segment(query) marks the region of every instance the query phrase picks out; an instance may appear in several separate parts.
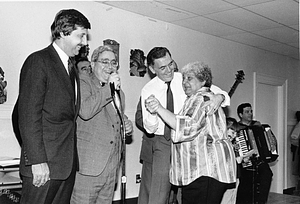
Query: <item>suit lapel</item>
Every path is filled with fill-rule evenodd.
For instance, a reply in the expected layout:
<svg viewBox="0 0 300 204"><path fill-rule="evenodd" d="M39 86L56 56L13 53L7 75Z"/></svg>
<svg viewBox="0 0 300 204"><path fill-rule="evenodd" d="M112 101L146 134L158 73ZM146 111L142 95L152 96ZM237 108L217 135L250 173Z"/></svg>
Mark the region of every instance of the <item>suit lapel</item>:
<svg viewBox="0 0 300 204"><path fill-rule="evenodd" d="M46 49L49 49L49 53L50 53L53 65L54 68L57 73L57 77L58 79L63 85L67 90L70 95L71 98L73 98L73 88L68 74L58 54L52 45L51 45ZM79 83L78 74L76 74L77 89L77 91L79 87ZM76 92L79 93L79 92L80 91ZM78 99L80 98L78 97L77 97ZM74 103L75 105L75 100Z"/></svg>

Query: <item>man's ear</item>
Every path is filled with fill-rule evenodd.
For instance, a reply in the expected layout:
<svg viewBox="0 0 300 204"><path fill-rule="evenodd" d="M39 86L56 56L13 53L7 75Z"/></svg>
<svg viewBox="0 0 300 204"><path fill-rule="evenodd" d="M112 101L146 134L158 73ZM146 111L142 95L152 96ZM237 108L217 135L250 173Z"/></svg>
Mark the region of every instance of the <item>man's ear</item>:
<svg viewBox="0 0 300 204"><path fill-rule="evenodd" d="M90 66L91 64L91 70L94 71L95 62L91 62Z"/></svg>
<svg viewBox="0 0 300 204"><path fill-rule="evenodd" d="M60 32L60 37L58 38L63 38L64 36L63 32Z"/></svg>
<svg viewBox="0 0 300 204"><path fill-rule="evenodd" d="M149 70L154 74L156 74L154 69L150 64L149 66Z"/></svg>

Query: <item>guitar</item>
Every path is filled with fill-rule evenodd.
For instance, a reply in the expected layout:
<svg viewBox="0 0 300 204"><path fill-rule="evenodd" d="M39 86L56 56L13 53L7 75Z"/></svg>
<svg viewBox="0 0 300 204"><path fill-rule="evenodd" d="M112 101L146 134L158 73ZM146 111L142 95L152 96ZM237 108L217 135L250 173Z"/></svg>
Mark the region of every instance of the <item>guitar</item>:
<svg viewBox="0 0 300 204"><path fill-rule="evenodd" d="M239 84L243 82L242 81L246 78L244 78L245 74L244 74L243 70L236 71L238 72L236 75L236 80L230 90L228 94L230 98L231 96L232 98L232 96L236 89Z"/></svg>

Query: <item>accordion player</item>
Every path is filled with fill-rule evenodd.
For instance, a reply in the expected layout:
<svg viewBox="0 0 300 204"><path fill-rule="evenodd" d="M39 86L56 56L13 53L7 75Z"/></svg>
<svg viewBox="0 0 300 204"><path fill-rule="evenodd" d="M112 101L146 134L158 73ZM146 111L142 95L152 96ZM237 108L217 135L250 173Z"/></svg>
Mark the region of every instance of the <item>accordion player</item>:
<svg viewBox="0 0 300 204"><path fill-rule="evenodd" d="M274 161L278 158L277 143L276 138L271 130L270 126L266 124L261 125L246 126L238 130L236 136L232 142L234 146L236 156L238 163L242 163L242 166L245 168L253 165L253 161L263 161L269 163ZM252 159L243 159L250 157Z"/></svg>

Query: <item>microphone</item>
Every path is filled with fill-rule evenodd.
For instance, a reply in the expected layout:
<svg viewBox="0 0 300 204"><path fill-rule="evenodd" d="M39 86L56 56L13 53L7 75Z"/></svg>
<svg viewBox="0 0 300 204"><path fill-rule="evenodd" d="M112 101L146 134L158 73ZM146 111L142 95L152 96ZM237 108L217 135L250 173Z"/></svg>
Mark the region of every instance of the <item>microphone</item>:
<svg viewBox="0 0 300 204"><path fill-rule="evenodd" d="M111 95L113 98L115 95L115 87L114 83L110 83Z"/></svg>
<svg viewBox="0 0 300 204"><path fill-rule="evenodd" d="M120 99L120 89L116 90L115 87L114 83L110 83L111 95L113 98L115 95L115 91L118 95Z"/></svg>

